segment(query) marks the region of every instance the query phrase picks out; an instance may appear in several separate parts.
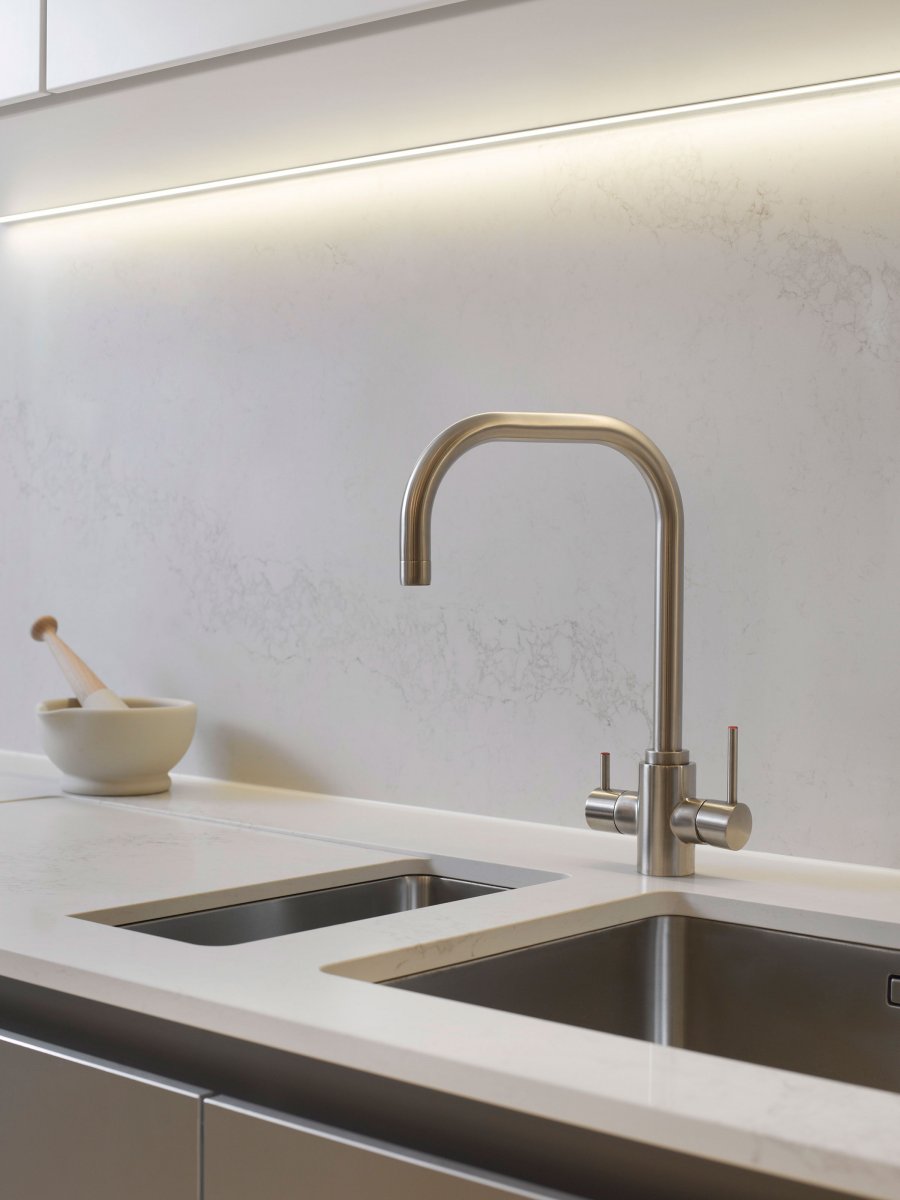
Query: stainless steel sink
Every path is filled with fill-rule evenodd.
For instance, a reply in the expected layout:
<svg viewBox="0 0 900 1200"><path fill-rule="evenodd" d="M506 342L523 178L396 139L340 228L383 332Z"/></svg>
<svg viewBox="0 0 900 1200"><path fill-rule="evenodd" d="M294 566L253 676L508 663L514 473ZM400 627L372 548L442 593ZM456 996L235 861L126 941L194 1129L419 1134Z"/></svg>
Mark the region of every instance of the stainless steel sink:
<svg viewBox="0 0 900 1200"><path fill-rule="evenodd" d="M122 928L199 945L223 946L270 938L474 897L507 890L503 887L424 873L402 875L359 883L125 924Z"/></svg>
<svg viewBox="0 0 900 1200"><path fill-rule="evenodd" d="M900 951L734 924L680 916L660 916L387 982L390 986L591 1029L900 1093Z"/></svg>

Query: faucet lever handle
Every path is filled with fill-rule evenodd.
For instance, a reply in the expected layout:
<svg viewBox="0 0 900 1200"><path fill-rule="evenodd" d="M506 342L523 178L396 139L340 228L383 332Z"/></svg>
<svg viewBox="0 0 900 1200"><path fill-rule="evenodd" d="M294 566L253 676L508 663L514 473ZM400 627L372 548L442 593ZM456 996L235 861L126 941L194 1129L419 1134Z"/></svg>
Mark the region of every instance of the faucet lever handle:
<svg viewBox="0 0 900 1200"><path fill-rule="evenodd" d="M726 802L686 798L675 808L671 820L671 828L680 840L687 843L704 844L732 850L739 850L747 843L752 830L752 816L749 808L738 800L737 774L738 768L738 726L728 726Z"/></svg>
<svg viewBox="0 0 900 1200"><path fill-rule="evenodd" d="M611 757L609 752L601 752L601 768L599 789L605 791L610 791L610 761Z"/></svg>
<svg viewBox="0 0 900 1200"><path fill-rule="evenodd" d="M610 785L610 754L602 751L600 766L601 781L598 787L591 792L586 805L586 819L588 826L596 830L634 835L637 831L637 820L638 798L636 792L613 790Z"/></svg>
<svg viewBox="0 0 900 1200"><path fill-rule="evenodd" d="M726 803L732 806L736 806L738 802L738 726L728 726L727 776L727 782Z"/></svg>

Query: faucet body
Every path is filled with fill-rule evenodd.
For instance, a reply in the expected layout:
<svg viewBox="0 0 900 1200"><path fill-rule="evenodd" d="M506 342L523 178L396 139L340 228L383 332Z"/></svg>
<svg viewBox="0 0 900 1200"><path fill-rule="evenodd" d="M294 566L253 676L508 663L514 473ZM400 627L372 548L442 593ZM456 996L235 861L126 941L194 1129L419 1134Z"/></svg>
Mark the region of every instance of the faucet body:
<svg viewBox="0 0 900 1200"><path fill-rule="evenodd" d="M404 497L401 518L401 582L406 586L431 583L431 513L437 489L450 466L466 451L489 441L595 442L618 450L636 466L650 489L656 516L655 633L654 646L654 710L652 743L639 767L639 783L636 791L613 791L609 786L609 758L603 755L600 787L591 793L587 808L587 823L594 828L638 835L638 871L654 876L682 876L694 873L694 845L703 841L737 850L750 835L750 811L736 800L736 786L729 805L695 799L695 768L682 744L683 578L683 509L679 487L669 464L654 443L635 427L611 417L582 413L483 413L466 418L443 431L424 452L411 474ZM733 766L736 770L736 732L729 742L734 748Z"/></svg>

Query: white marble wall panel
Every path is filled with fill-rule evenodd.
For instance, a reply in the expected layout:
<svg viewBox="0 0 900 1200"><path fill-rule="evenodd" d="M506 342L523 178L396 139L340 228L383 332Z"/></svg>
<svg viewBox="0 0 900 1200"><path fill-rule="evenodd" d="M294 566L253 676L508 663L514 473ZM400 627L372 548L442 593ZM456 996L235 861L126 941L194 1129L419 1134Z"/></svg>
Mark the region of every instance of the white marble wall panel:
<svg viewBox="0 0 900 1200"><path fill-rule="evenodd" d="M598 447L485 446L454 467L437 498L433 588L401 590L397 577L397 514L406 477L421 449L446 424L473 411L508 408L606 411L643 427L669 456L684 491L687 537L685 733L706 795L724 791L725 725L742 726L742 796L755 808L757 848L900 867L895 718L900 680L900 89L888 89L701 116L11 228L0 239L0 500L3 506L0 745L37 750L33 703L62 690L48 655L27 638L29 621L44 611L117 690L196 698L202 718L185 770L352 795L577 825L603 749L615 751L614 783L629 788L648 737L651 687L652 509L645 486L625 461Z"/></svg>

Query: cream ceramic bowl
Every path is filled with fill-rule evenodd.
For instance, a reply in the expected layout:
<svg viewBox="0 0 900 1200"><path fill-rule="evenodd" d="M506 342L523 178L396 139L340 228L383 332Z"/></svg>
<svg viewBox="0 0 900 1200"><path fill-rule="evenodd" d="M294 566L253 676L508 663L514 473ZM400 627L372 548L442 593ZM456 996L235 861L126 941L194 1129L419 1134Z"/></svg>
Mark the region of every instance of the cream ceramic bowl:
<svg viewBox="0 0 900 1200"><path fill-rule="evenodd" d="M37 712L45 753L63 773L62 789L69 793L105 796L128 796L154 794L168 790L171 783L168 772L185 754L192 740L196 723L196 704L178 699L123 697L129 710L83 709L74 698L46 700L38 706Z"/></svg>

